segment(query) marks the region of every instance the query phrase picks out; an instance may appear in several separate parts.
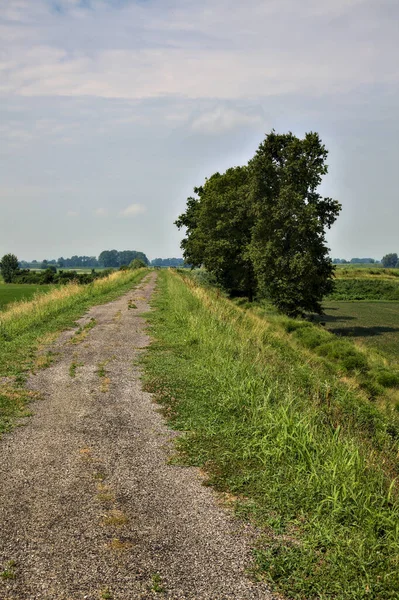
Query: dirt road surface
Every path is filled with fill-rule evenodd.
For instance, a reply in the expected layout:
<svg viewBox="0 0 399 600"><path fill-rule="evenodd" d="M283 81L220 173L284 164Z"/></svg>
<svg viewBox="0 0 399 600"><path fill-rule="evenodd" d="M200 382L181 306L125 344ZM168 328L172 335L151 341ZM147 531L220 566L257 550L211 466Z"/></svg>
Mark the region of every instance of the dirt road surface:
<svg viewBox="0 0 399 600"><path fill-rule="evenodd" d="M139 368L133 364L149 342L142 313L149 311L149 300L155 286L156 274L152 272L139 287L113 302L92 308L79 323L95 325L78 336L74 331L63 333L53 349L60 354L54 364L32 376L29 386L41 393L42 399L32 405L33 415L26 424L0 439L0 600L99 600L103 599L126 600L158 598L207 600L272 598L264 585L253 583L247 573L250 562L252 536L250 528L236 521L219 505L213 492L202 485L199 470L170 465L167 461L174 433L168 430L150 394L142 391Z"/></svg>

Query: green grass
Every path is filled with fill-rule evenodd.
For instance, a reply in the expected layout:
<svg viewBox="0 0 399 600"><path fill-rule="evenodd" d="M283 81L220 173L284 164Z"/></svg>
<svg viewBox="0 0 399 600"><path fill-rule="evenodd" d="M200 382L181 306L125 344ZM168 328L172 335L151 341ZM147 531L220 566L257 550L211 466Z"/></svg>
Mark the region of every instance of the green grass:
<svg viewBox="0 0 399 600"><path fill-rule="evenodd" d="M383 279L357 277L355 278L336 279L333 292L329 296L328 300L372 300L399 301L399 278Z"/></svg>
<svg viewBox="0 0 399 600"><path fill-rule="evenodd" d="M53 287L55 286L47 285L19 284L8 284L0 283L0 310L2 310L8 305L13 302L21 300L30 300L36 293L45 293L55 288Z"/></svg>
<svg viewBox="0 0 399 600"><path fill-rule="evenodd" d="M366 265L355 264L353 265L335 265L335 273L337 278L343 278L347 277L352 278L375 278L382 279L399 277L399 268L385 268L380 265L364 264Z"/></svg>
<svg viewBox="0 0 399 600"><path fill-rule="evenodd" d="M317 320L324 322L326 329L337 335L346 337L366 346L374 349L387 356L394 362L399 363L399 302L352 302L326 301L324 305L326 315Z"/></svg>
<svg viewBox="0 0 399 600"><path fill-rule="evenodd" d="M98 280L88 285L73 284L53 289L49 294L41 295L29 302L22 301L13 304L7 309L0 313L0 433L10 430L18 421L18 417L27 415L26 406L34 394L26 390L24 385L28 372L50 363L43 354L43 350L62 330L76 326L76 320L84 314L91 306L112 300L137 285L149 271L143 269L136 271L129 271L114 273L110 277ZM81 329L77 337L81 339L96 322L92 320ZM71 371L71 377L75 374L76 368Z"/></svg>
<svg viewBox="0 0 399 600"><path fill-rule="evenodd" d="M289 333L265 317L242 309L215 291L202 289L188 278L161 270L159 277L159 291L149 318L153 343L144 359L147 389L156 393L172 426L184 433L177 442L184 462L204 467L209 477L209 484L236 497L235 507L237 514L254 520L265 532L256 549L257 566L271 586L285 593L288 598L312 600L397 600L399 593L399 506L396 480L398 443L389 435L387 419L362 393L341 378L325 359L294 342Z"/></svg>

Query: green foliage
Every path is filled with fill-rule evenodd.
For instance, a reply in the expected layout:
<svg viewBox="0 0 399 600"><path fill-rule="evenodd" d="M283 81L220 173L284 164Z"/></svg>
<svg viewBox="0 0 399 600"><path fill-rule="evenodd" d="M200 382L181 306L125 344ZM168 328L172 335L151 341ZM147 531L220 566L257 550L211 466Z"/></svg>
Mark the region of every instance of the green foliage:
<svg viewBox="0 0 399 600"><path fill-rule="evenodd" d="M5 283L12 283L19 270L18 258L13 254L7 254L3 256L0 262L0 266L1 274Z"/></svg>
<svg viewBox="0 0 399 600"><path fill-rule="evenodd" d="M146 264L142 259L136 258L130 262L129 267L131 269L135 269L146 268L147 265Z"/></svg>
<svg viewBox="0 0 399 600"><path fill-rule="evenodd" d="M185 262L183 258L175 258L171 257L173 258L156 258L152 260L151 261L151 266L156 267L170 267L183 268L187 268L190 266L185 264Z"/></svg>
<svg viewBox="0 0 399 600"><path fill-rule="evenodd" d="M216 173L206 180L203 186L194 190L200 199L189 198L187 212L179 217L175 224L180 228L184 226L187 230L187 237L182 244L186 261L197 267L204 266L227 291L234 295L246 295L252 298L255 286L252 266L247 253L247 248L250 241L252 219L249 213L248 198L249 173L246 167L229 168L223 175Z"/></svg>
<svg viewBox="0 0 399 600"><path fill-rule="evenodd" d="M216 278L214 274L210 272L205 269L193 269L190 273L190 277L198 284L204 287L215 288L222 289Z"/></svg>
<svg viewBox="0 0 399 600"><path fill-rule="evenodd" d="M269 298L281 312L294 316L310 311L320 313L322 297L332 290L333 268L325 241L325 229L332 226L340 210L340 204L329 198L322 198L316 191L327 171L326 158L328 154L317 133L308 133L302 140L291 134L280 135L272 131L261 145L247 167L230 168L221 176L218 172L204 182L204 186L193 189L197 196L188 198L186 211L176 221L177 227L186 227L186 237L181 244L186 262L196 267L205 266L231 295L247 295L251 300L254 294Z"/></svg>
<svg viewBox="0 0 399 600"><path fill-rule="evenodd" d="M245 518L253 518L265 533L258 543L256 558L264 577L288 598L315 600L361 600L398 598L399 509L397 485L393 474L397 468L397 445L387 431L387 419L375 406L346 384L319 360L313 360L279 331L274 332L272 322L253 317L253 311L245 312L215 292L185 285L179 275L160 273L160 293L155 301L156 310L150 316L151 332L156 341L144 359L149 390L157 392L173 427L184 432L178 439L178 446L189 463L203 466L209 477L208 483L235 496L237 513ZM310 325L296 327L297 322L292 321L292 332L314 327Z"/></svg>
<svg viewBox="0 0 399 600"><path fill-rule="evenodd" d="M101 252L98 258L98 265L109 268L117 268L124 265L128 266L134 259L138 259L144 262L146 267L149 263L148 259L143 252L133 251L124 251L110 250Z"/></svg>
<svg viewBox="0 0 399 600"><path fill-rule="evenodd" d="M327 171L326 158L328 154L317 133L309 133L301 140L292 134L278 135L273 131L266 138L249 164L251 176L250 204L255 220L249 252L252 261L261 295L267 297L284 313L295 316L308 311L320 313L322 297L332 290L333 268L325 241L325 229L333 224L340 210L340 204L329 198L322 198L316 191Z"/></svg>
<svg viewBox="0 0 399 600"><path fill-rule="evenodd" d="M399 266L399 262L398 255L397 253L389 253L382 258L382 263L385 268L395 268Z"/></svg>
<svg viewBox="0 0 399 600"><path fill-rule="evenodd" d="M55 284L62 285L73 281L74 282L84 285L94 282L95 280L107 277L112 271L112 269L104 269L100 271L95 271L94 269L89 273L78 273L75 271L66 271L60 270L56 272L51 268L47 268L46 270L37 272L28 270L20 270L13 279L14 283L42 285Z"/></svg>

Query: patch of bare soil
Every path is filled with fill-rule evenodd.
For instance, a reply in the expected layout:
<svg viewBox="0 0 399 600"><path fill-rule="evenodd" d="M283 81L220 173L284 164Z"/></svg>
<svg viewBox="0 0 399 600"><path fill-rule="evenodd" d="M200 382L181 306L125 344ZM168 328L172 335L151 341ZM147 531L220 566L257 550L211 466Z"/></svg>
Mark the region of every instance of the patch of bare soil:
<svg viewBox="0 0 399 600"><path fill-rule="evenodd" d="M154 272L139 287L113 302L92 308L79 324L91 323L86 335L74 339L75 332L63 333L52 349L60 353L56 363L32 377L29 387L40 392L43 399L32 404L34 415L26 424L0 439L0 600L97 600L103 598L118 600L161 598L178 599L266 599L272 597L263 584L253 583L247 575L253 538L250 528L233 519L220 505L212 491L202 485L199 470L167 464L174 434L167 429L149 393L142 391L139 368L133 364L149 342L142 313L147 312L156 277Z"/></svg>

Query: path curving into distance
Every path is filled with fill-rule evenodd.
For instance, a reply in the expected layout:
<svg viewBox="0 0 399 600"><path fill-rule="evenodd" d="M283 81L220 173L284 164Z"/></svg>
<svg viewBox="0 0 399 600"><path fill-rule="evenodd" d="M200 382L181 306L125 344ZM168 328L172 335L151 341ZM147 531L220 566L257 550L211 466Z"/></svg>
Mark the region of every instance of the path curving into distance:
<svg viewBox="0 0 399 600"><path fill-rule="evenodd" d="M59 354L55 364L31 377L30 386L41 393L43 399L32 404L33 415L26 424L0 439L0 600L98 600L102 598L125 600L158 598L203 600L268 599L272 597L263 584L254 584L246 574L251 562L252 532L220 507L213 491L202 485L199 470L167 464L174 433L167 429L150 394L142 391L139 368L133 364L149 342L142 314L149 310L149 300L155 288L156 273L151 273L138 287L113 302L92 308L79 323L83 325L95 318L95 325L78 337L74 331L63 333L53 348Z"/></svg>

